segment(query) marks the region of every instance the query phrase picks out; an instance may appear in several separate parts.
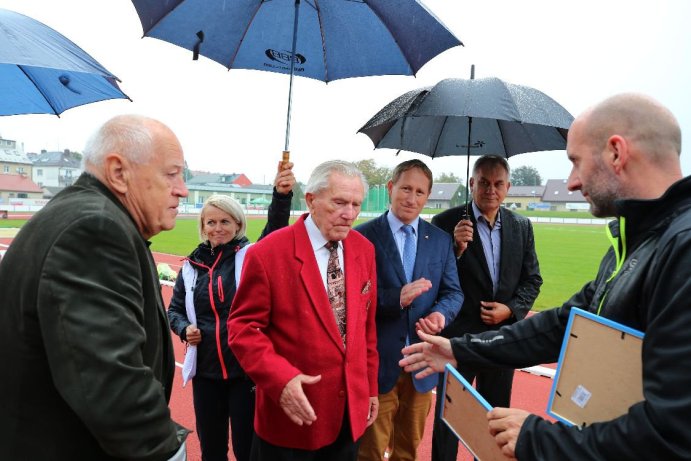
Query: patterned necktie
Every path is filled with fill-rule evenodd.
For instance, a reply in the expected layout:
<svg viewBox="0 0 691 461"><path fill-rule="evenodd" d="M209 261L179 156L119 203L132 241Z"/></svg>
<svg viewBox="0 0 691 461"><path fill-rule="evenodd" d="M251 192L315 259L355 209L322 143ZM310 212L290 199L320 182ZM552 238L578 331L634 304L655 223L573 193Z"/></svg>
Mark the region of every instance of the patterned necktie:
<svg viewBox="0 0 691 461"><path fill-rule="evenodd" d="M412 282L413 270L415 264L416 254L414 231L413 227L410 225L403 225L401 228L405 235L405 239L402 258L402 261L407 283Z"/></svg>
<svg viewBox="0 0 691 461"><path fill-rule="evenodd" d="M345 284L343 271L341 269L338 256L338 241L329 241L326 246L330 253L327 268L327 292L331 306L333 310L335 319L344 345L345 347L346 323Z"/></svg>

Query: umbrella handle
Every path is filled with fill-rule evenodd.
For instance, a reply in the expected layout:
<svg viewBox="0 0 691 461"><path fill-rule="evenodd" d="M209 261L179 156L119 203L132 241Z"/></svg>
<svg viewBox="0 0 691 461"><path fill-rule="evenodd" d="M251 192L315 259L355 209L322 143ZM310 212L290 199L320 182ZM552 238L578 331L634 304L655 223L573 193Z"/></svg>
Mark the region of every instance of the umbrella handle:
<svg viewBox="0 0 691 461"><path fill-rule="evenodd" d="M286 150L285 149L282 153L282 166L285 166L290 160L290 151Z"/></svg>

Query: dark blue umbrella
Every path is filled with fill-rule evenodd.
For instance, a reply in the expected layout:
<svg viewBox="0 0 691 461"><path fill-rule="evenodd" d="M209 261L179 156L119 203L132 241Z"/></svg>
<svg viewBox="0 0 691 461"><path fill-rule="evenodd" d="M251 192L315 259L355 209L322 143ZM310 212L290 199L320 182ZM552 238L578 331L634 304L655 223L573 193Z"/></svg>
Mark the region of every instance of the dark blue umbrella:
<svg viewBox="0 0 691 461"><path fill-rule="evenodd" d="M0 95L0 115L33 114L59 114L68 109L96 101L119 98L129 99L118 87L118 79L82 49L53 29L34 19L12 11L0 9Z"/></svg>
<svg viewBox="0 0 691 461"><path fill-rule="evenodd" d="M285 152L289 145L290 117L293 74L328 82L344 78L377 75L414 75L428 61L442 52L462 43L417 0L182 0L165 1L132 0L140 18L145 36L157 38L193 51L194 58L201 54L229 68L262 70L290 74Z"/></svg>

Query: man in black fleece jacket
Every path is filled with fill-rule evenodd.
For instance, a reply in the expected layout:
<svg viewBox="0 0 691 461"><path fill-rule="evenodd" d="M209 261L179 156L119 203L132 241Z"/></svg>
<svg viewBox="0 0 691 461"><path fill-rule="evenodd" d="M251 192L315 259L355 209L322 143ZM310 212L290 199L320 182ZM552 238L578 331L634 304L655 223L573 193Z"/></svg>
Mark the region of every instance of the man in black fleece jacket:
<svg viewBox="0 0 691 461"><path fill-rule="evenodd" d="M559 308L543 312L497 331L448 339L420 334L427 343L419 343L402 350L407 357L400 362L409 372L429 365L418 377L440 371L446 362L481 367L523 367L557 360L571 306L576 306L645 332L642 351L644 400L632 406L621 417L581 428L548 421L518 409L494 408L488 415L490 432L507 457L522 460L651 460L691 460L691 426L687 423L691 410L691 244L691 177L683 178L679 158L681 150L681 129L671 112L651 98L636 94L621 94L610 98L588 110L575 120L568 134L567 152L573 167L568 182L569 190L581 190L596 217L615 216L607 229L613 245L602 260L596 277Z"/></svg>

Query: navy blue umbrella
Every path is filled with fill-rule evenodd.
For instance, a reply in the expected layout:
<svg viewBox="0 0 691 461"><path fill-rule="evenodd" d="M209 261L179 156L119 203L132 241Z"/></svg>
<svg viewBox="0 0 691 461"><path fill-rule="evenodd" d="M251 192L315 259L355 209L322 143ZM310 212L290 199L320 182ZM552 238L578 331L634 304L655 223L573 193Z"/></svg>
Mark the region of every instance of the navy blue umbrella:
<svg viewBox="0 0 691 461"><path fill-rule="evenodd" d="M0 8L0 95L0 115L33 114L60 114L67 109L93 102L110 99L121 98L129 99L118 87L118 79L82 49L53 29L27 16Z"/></svg>
<svg viewBox="0 0 691 461"><path fill-rule="evenodd" d="M174 0L168 1L132 0L140 18L145 36L157 38L193 51L194 58L201 54L231 69L251 69L290 74L285 151L288 152L293 74L328 82L344 78L377 75L414 75L428 61L442 52L461 43L419 0Z"/></svg>

